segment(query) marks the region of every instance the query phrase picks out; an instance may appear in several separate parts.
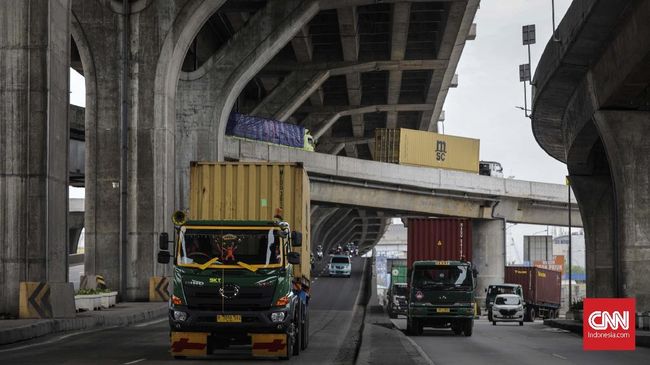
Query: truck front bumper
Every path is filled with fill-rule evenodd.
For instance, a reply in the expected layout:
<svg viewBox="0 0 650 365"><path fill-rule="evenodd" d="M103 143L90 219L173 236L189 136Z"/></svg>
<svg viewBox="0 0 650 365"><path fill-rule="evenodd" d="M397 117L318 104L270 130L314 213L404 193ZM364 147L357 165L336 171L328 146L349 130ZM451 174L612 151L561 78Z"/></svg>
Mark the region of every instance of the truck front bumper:
<svg viewBox="0 0 650 365"><path fill-rule="evenodd" d="M472 320L474 317L474 307L462 307L422 306L410 306L408 313L408 320L415 320L425 325L438 326L444 326L460 320Z"/></svg>
<svg viewBox="0 0 650 365"><path fill-rule="evenodd" d="M223 333L234 334L246 334L250 332L261 333L285 333L292 319L291 316L290 306L273 308L268 310L254 311L210 311L192 310L181 306L177 306L169 309L169 319L170 327L173 331L194 332L207 332L215 334ZM239 321L231 322L218 322L218 316L226 316L239 319ZM284 313L284 318L280 321L272 321L272 313ZM186 313L186 318L183 320L178 320L174 315L175 311Z"/></svg>

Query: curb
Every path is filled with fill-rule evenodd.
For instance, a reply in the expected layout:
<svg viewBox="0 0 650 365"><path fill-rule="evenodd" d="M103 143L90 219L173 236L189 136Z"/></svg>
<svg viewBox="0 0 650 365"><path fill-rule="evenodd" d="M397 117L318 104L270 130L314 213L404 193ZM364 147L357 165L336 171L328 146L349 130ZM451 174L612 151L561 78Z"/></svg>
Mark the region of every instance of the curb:
<svg viewBox="0 0 650 365"><path fill-rule="evenodd" d="M164 317L167 314L168 308L166 303L159 308L147 310L135 313L130 313L122 315L105 316L82 317L67 319L53 319L40 321L36 323L4 330L0 330L0 345L5 345L23 341L61 332L93 329L102 327L127 326L137 323Z"/></svg>

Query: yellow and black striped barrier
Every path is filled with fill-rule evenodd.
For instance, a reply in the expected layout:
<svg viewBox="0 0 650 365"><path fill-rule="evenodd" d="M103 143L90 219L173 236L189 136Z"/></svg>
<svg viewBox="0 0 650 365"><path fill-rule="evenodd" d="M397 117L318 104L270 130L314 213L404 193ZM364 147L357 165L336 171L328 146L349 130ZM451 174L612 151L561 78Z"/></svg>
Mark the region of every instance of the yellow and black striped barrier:
<svg viewBox="0 0 650 365"><path fill-rule="evenodd" d="M105 280L103 275L82 275L80 281L80 289L105 289L107 288Z"/></svg>
<svg viewBox="0 0 650 365"><path fill-rule="evenodd" d="M48 283L44 282L20 282L19 309L19 318L24 319L30 319L53 318L52 307L50 297L50 287Z"/></svg>
<svg viewBox="0 0 650 365"><path fill-rule="evenodd" d="M163 302L168 301L170 297L169 292L168 285L169 287L169 281L167 277L159 277L155 276L150 278L149 285L149 302Z"/></svg>

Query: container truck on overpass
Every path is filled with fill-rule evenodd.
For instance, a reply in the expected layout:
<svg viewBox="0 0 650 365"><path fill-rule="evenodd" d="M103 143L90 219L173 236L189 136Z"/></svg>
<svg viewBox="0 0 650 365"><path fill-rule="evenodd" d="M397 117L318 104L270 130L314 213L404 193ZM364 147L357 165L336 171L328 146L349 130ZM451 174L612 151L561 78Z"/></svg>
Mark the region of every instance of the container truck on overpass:
<svg viewBox="0 0 650 365"><path fill-rule="evenodd" d="M207 356L215 350L243 346L250 349L253 356L289 358L307 347L309 326L310 250L309 223L310 204L308 175L300 165L291 164L242 163L191 163L189 216L178 210L172 217L175 228L174 244L168 252L168 235L164 232L160 237L159 263L167 263L173 258L173 290L170 302L169 314L171 353L174 357Z"/></svg>
<svg viewBox="0 0 650 365"><path fill-rule="evenodd" d="M472 336L473 324L475 312L475 292L477 271L471 263L471 226L469 221L465 219L410 218L407 222L408 227L407 246L408 286L407 333L414 335L420 335L425 327L451 328L456 335Z"/></svg>

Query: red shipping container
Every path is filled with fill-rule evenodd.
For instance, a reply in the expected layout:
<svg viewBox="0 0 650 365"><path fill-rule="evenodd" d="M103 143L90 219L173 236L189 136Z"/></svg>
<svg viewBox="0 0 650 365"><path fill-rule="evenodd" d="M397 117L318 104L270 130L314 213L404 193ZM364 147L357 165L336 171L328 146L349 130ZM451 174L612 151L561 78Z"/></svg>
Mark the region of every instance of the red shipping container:
<svg viewBox="0 0 650 365"><path fill-rule="evenodd" d="M561 272L536 267L518 266L507 266L505 269L505 283L520 284L523 289L525 303L543 306L547 305L556 306L560 304L561 286Z"/></svg>
<svg viewBox="0 0 650 365"><path fill-rule="evenodd" d="M453 218L409 218L407 222L407 265L410 270L414 261L431 260L461 260L471 261L472 257L472 238L471 223L469 219Z"/></svg>

